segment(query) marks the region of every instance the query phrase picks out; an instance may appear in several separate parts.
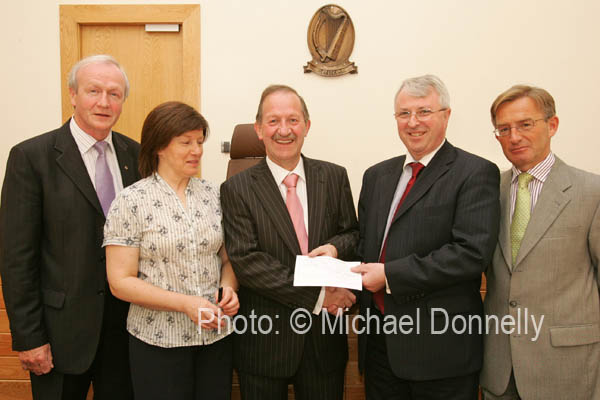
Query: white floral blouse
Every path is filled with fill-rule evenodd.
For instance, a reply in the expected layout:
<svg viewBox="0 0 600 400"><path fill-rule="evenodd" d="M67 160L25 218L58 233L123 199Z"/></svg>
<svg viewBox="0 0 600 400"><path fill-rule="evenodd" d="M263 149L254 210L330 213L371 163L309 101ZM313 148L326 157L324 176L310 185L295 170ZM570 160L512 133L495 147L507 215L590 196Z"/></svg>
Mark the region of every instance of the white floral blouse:
<svg viewBox="0 0 600 400"><path fill-rule="evenodd" d="M185 191L187 210L174 191L157 173L126 188L119 193L112 204L106 220L103 245L116 245L140 248L138 278L167 290L190 295L202 296L215 304L215 294L220 284L221 260L218 252L223 244L222 218L218 187L202 179L191 178ZM131 303L127 323L127 330L135 337L147 343L164 348L210 344L229 334L230 330L224 328L221 332L198 328L185 313L153 310Z"/></svg>

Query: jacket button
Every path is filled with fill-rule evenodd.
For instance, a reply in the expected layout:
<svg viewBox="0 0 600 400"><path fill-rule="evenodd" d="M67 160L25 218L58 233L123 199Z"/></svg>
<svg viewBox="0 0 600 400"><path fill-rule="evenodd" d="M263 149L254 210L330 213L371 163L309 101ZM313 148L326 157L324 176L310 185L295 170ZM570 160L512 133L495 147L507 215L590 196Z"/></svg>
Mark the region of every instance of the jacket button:
<svg viewBox="0 0 600 400"><path fill-rule="evenodd" d="M102 296L102 295L106 294L105 293L104 289L101 289L97 291L97 294Z"/></svg>
<svg viewBox="0 0 600 400"><path fill-rule="evenodd" d="M513 300L509 302L510 307L514 307L513 308L517 306L518 302L517 304L517 301Z"/></svg>

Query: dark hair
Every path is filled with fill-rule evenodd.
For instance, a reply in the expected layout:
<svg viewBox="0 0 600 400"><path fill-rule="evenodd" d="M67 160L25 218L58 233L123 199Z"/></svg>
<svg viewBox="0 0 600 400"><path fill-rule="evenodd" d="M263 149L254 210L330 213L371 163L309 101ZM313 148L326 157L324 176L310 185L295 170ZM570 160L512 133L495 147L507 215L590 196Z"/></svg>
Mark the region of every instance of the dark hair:
<svg viewBox="0 0 600 400"><path fill-rule="evenodd" d="M139 171L143 178L150 176L158 170L158 152L167 147L173 138L190 131L199 130L203 131L204 140L207 139L209 132L208 124L204 117L192 107L184 103L173 101L163 103L154 108L147 116L143 125L141 137L141 146L139 158Z"/></svg>
<svg viewBox="0 0 600 400"><path fill-rule="evenodd" d="M262 92L256 116L256 122L261 124L262 120L262 107L265 100L268 96L274 93L279 92L285 92L292 93L296 95L300 101L303 115L305 120L305 122L310 120L310 119L306 104L303 98L298 94L296 90L286 85L270 85Z"/></svg>

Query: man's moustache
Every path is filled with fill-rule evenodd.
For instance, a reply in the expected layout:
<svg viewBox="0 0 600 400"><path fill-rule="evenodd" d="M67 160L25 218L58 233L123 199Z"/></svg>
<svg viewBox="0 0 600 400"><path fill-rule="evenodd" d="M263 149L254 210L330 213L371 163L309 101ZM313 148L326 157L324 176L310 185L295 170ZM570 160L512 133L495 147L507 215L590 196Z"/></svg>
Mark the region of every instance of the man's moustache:
<svg viewBox="0 0 600 400"><path fill-rule="evenodd" d="M272 140L295 140L297 136L293 133L287 134L289 135L284 136L277 134L273 135Z"/></svg>

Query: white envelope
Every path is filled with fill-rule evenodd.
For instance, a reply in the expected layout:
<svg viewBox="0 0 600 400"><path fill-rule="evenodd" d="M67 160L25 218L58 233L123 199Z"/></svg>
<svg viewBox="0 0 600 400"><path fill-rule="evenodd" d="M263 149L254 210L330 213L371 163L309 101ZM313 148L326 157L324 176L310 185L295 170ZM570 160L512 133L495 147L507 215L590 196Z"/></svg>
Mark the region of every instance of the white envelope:
<svg viewBox="0 0 600 400"><path fill-rule="evenodd" d="M359 261L351 262L347 262L326 256L313 257L303 256L297 256L295 265L294 286L319 286L340 287L357 290L362 290L362 279L361 274L350 271L350 268L360 265Z"/></svg>

